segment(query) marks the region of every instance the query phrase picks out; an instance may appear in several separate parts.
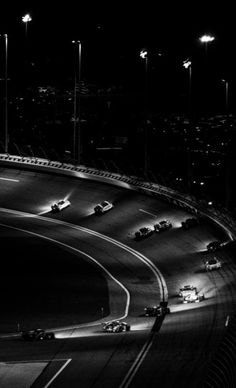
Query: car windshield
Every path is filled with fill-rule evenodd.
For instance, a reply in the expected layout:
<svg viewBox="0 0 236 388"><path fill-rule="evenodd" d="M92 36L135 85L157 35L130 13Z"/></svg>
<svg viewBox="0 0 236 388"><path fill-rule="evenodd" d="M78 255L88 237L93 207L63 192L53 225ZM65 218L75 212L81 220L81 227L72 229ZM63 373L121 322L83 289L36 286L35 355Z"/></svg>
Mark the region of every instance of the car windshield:
<svg viewBox="0 0 236 388"><path fill-rule="evenodd" d="M63 205L64 203L64 201L62 200L58 202L58 205Z"/></svg>
<svg viewBox="0 0 236 388"><path fill-rule="evenodd" d="M215 241L209 244L211 246L216 246L220 244L218 241Z"/></svg>
<svg viewBox="0 0 236 388"><path fill-rule="evenodd" d="M107 201L103 201L101 204L103 207L108 205L108 202Z"/></svg>

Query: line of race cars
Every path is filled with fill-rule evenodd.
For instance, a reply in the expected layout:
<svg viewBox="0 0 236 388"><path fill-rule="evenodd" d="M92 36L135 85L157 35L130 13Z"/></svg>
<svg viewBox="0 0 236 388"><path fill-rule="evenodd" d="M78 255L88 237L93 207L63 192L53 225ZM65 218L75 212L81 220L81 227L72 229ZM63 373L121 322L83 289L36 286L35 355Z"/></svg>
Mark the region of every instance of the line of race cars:
<svg viewBox="0 0 236 388"><path fill-rule="evenodd" d="M197 303L202 301L205 300L205 296L203 293L199 293L197 289L197 287L190 285L185 285L179 289L179 291L178 296L182 298L183 303ZM221 262L217 257L212 257L214 258L211 258L205 262L205 270L208 271L216 270L221 268L222 267L222 263Z"/></svg>
<svg viewBox="0 0 236 388"><path fill-rule="evenodd" d="M163 220L153 226L153 229L149 227L143 227L139 229L139 230L135 232L135 238L136 240L140 240L145 238L151 235L155 232L158 233L168 230L172 228L172 223L168 220Z"/></svg>
<svg viewBox="0 0 236 388"><path fill-rule="evenodd" d="M182 302L185 304L190 303L198 303L205 300L205 296L203 293L199 293L196 286L190 285L185 285L179 289L178 296L182 298ZM48 340L55 339L55 334L52 332L47 332L42 329L36 329L28 331L23 331L20 336L25 340L29 341L33 341ZM127 332L131 330L131 326L126 322L119 320L111 320L113 321L103 322L102 325L102 331L108 333L116 333ZM166 314L170 314L170 309L168 306L168 302L163 301L157 306L148 306L144 308L144 317L151 317L164 318ZM215 257L207 262L205 266L207 270L219 269L222 265L219 259Z"/></svg>
<svg viewBox="0 0 236 388"><path fill-rule="evenodd" d="M159 233L171 229L173 225L169 220L162 220L152 226L154 228L147 227L143 227L136 231L134 235L136 240L141 240L155 233ZM186 285L179 289L179 295L182 299L183 303L197 303L204 300L205 298L204 294L198 292L196 287L190 285ZM114 320L102 323L102 332L115 333L128 332L131 328L128 323L120 320ZM165 315L170 313L170 309L167 305L167 302L162 301L158 306L147 306L144 310L144 316L149 317L164 317ZM22 338L26 340L33 340L31 341L54 339L55 335L51 332L47 332L42 329L36 329L26 332L22 332ZM112 209L115 206L110 202L105 200L98 204L94 208L94 213L98 215L103 214ZM186 230L200 224L200 218L192 217L181 222L182 229ZM53 212L59 212L71 205L70 201L66 199L67 200L61 200L53 204L51 208ZM221 262L215 257L208 260L205 264L206 271L221 268ZM207 251L214 252L219 249L223 244L219 241L213 241L207 245Z"/></svg>
<svg viewBox="0 0 236 388"><path fill-rule="evenodd" d="M126 332L131 330L131 326L126 322L118 320L112 320L114 321L104 322L102 324L102 331L104 332L111 333L115 333ZM144 316L147 317L151 317L164 318L165 315L170 313L170 309L168 306L168 302L163 301L157 306L148 306L144 308Z"/></svg>
<svg viewBox="0 0 236 388"><path fill-rule="evenodd" d="M172 223L168 220L163 220L158 223L154 225L153 229L149 227L143 227L139 229L140 230L135 233L135 238L138 240L142 239L151 235L155 232L159 233L160 232L168 230L172 228ZM188 218L180 223L183 229L189 229L189 228L200 224L200 218L198 217L199 218L191 217L193 218Z"/></svg>
<svg viewBox="0 0 236 388"><path fill-rule="evenodd" d="M135 240L141 240L152 235L154 232L159 233L166 231L172 228L172 223L168 220L162 220L155 224L154 224L153 228L147 227L142 227L134 233ZM105 200L98 204L94 208L94 214L100 215L105 213L114 208L114 204L106 200ZM63 199L56 202L51 205L51 209L53 213L59 212L71 205L71 202L67 199ZM192 227L199 225L201 221L201 218L192 217L185 220L181 222L181 225L184 230L186 230ZM224 244L217 240L209 243L206 247L209 252L214 252L220 248Z"/></svg>
<svg viewBox="0 0 236 388"><path fill-rule="evenodd" d="M103 214L110 210L114 207L114 205L108 201L105 200L98 204L94 207L94 213L97 214ZM53 213L59 212L68 207L72 204L71 203L68 199L63 199L56 202L51 205L51 209Z"/></svg>

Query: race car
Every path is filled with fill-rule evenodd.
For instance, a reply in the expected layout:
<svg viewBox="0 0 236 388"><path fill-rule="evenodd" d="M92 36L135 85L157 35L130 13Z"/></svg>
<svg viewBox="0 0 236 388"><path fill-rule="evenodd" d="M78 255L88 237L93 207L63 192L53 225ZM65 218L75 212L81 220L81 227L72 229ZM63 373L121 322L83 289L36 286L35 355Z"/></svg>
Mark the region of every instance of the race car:
<svg viewBox="0 0 236 388"><path fill-rule="evenodd" d="M57 202L52 205L51 208L53 212L58 212L66 208L71 205L70 201L68 200L61 200Z"/></svg>
<svg viewBox="0 0 236 388"><path fill-rule="evenodd" d="M167 230L169 230L172 226L171 222L167 220L163 220L158 223L154 225L154 230L157 232L161 232Z"/></svg>
<svg viewBox="0 0 236 388"><path fill-rule="evenodd" d="M125 322L124 322L117 320L113 320L115 321L106 322L102 323L102 330L105 332L117 333L121 332L130 331L130 325Z"/></svg>
<svg viewBox="0 0 236 388"><path fill-rule="evenodd" d="M102 214L112 209L114 206L113 204L107 201L104 201L99 204L97 204L94 208L94 212L97 214Z"/></svg>
<svg viewBox="0 0 236 388"><path fill-rule="evenodd" d="M222 245L222 243L220 241L216 240L217 241L213 241L207 245L207 250L210 252L214 252L219 249Z"/></svg>
<svg viewBox="0 0 236 388"><path fill-rule="evenodd" d="M193 227L199 225L200 222L198 218L194 218L194 217L192 218L188 218L184 221L181 222L182 228L186 230L190 228L191 227Z"/></svg>
<svg viewBox="0 0 236 388"><path fill-rule="evenodd" d="M211 259L210 258L207 262L206 260L205 266L206 270L211 270L218 269L222 267L222 264L220 260L215 257Z"/></svg>
<svg viewBox="0 0 236 388"><path fill-rule="evenodd" d="M143 227L141 228L137 231L135 233L135 238L136 240L140 240L145 238L153 234L154 230L148 227Z"/></svg>
<svg viewBox="0 0 236 388"><path fill-rule="evenodd" d="M183 303L199 303L199 302L204 300L205 298L204 294L194 293L196 294L192 293L190 294L185 296L183 300Z"/></svg>
<svg viewBox="0 0 236 388"><path fill-rule="evenodd" d="M184 297L190 294L196 294L197 292L197 288L191 285L185 285L179 289L179 293L177 294L181 297Z"/></svg>
<svg viewBox="0 0 236 388"><path fill-rule="evenodd" d="M145 316L150 317L155 317L159 316L160 317L170 313L170 309L171 308L167 307L167 303L163 302L161 302L159 306L151 306L145 307L144 312L145 310Z"/></svg>
<svg viewBox="0 0 236 388"><path fill-rule="evenodd" d="M45 330L39 328L32 330L28 331L24 331L21 333L21 337L25 340L32 341L46 340L50 340L55 338L55 336L53 332L45 332Z"/></svg>

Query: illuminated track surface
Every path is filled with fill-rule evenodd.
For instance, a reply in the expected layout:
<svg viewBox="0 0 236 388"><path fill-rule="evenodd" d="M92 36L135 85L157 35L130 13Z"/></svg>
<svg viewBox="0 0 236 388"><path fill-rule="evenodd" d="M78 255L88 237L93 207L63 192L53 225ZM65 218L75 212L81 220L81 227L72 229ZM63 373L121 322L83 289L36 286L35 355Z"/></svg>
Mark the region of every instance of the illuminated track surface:
<svg viewBox="0 0 236 388"><path fill-rule="evenodd" d="M226 318L235 310L235 282L236 268L225 248L217 255L221 257L224 264L220 271L209 273L204 272L204 261L207 256L204 251L208 242L219 238L226 239L222 232L211 225L205 223L198 227L184 232L180 227L181 221L190 216L184 212L156 199L114 187L83 180L77 180L29 172L0 169L1 229L8 230L9 234L19 231L69 251L72 256L92 261L104 274L107 280L110 296L110 315L103 319L122 318L131 324L131 332L118 334L101 333L100 320L85 324L80 324L80 311L78 315L78 323L67 327L56 327L57 339L51 342L27 343L13 336L2 335L0 351L1 367L22 364L39 367L33 387L105 387L177 387L201 387L211 359L224 333ZM159 331L151 331L155 319L142 317L144 306L158 303L162 295L159 279L161 273L164 277L167 287L171 314L167 315ZM156 222L168 218L174 224L171 230L159 235L155 234L145 240L137 242L133 239L134 232L142 226L152 226ZM182 305L177 296L178 288L185 284L193 284L205 294L206 300L198 304ZM115 203L114 209L101 217L96 217L93 213L93 206L105 199ZM54 214L50 213L50 206L54 201L65 197L69 198L72 205L60 213Z"/></svg>

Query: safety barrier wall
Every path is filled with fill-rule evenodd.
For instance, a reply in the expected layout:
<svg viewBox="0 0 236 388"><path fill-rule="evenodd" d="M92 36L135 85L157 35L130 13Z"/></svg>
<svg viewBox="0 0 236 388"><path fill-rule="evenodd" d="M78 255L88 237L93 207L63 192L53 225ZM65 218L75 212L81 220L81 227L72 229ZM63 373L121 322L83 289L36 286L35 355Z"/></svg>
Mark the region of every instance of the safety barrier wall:
<svg viewBox="0 0 236 388"><path fill-rule="evenodd" d="M61 174L84 179L96 180L101 182L120 186L125 188L135 190L153 196L160 197L170 203L182 208L191 213L197 215L202 215L207 217L225 230L231 240L236 240L236 223L233 217L226 210L218 209L204 205L193 197L178 192L172 189L150 182L146 182L136 177L122 175L106 171L99 170L81 165L78 166L39 158L30 158L4 154L0 154L0 161L1 165L29 168L47 172ZM209 373L204 384L204 388L223 387L234 387L235 377L236 349L236 318L234 317L226 331L226 334L216 355L209 368Z"/></svg>

